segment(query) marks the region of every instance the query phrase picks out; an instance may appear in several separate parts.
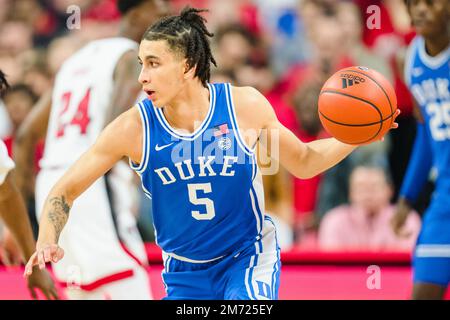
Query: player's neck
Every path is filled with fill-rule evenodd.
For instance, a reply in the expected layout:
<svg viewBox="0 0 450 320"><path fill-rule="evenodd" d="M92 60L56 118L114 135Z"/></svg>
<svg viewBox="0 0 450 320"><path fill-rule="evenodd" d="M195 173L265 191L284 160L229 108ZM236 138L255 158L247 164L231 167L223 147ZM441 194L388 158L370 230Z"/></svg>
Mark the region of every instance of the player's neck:
<svg viewBox="0 0 450 320"><path fill-rule="evenodd" d="M450 38L448 34L444 33L437 35L434 37L425 38L425 48L428 55L432 57L436 56L447 48L450 43Z"/></svg>
<svg viewBox="0 0 450 320"><path fill-rule="evenodd" d="M179 94L169 103L164 107L163 111L166 118L170 125L175 128L186 131L190 133L194 132L201 124L207 115L210 105L210 97L209 90L202 86L201 82L192 82L194 83L187 84Z"/></svg>

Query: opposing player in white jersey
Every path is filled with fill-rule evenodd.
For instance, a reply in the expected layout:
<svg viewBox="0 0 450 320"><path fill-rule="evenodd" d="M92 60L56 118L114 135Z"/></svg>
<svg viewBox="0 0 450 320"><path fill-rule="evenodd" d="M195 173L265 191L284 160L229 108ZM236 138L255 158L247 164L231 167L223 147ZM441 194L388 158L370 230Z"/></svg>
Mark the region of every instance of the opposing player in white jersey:
<svg viewBox="0 0 450 320"><path fill-rule="evenodd" d="M40 104L25 122L18 135L17 148L18 166L24 180L31 169L29 154L38 138L46 133L45 150L36 184L36 206L38 214L51 187L76 160L83 153L93 144L104 127L113 119L136 101L141 90L136 78L140 68L136 61L138 43L147 26L167 12L166 2L159 0L145 0L123 1L118 0L118 7L122 14L119 36L90 42L65 61L56 76L52 95L41 99ZM60 240L69 251L62 263L54 266L55 275L67 288L67 296L72 299L148 299L152 297L148 275L144 267L146 263L146 252L132 213L134 186L132 182L133 175L125 162L119 162L104 178L97 181L83 196L73 209L77 211L77 218L71 221L71 230L62 234Z"/></svg>
<svg viewBox="0 0 450 320"><path fill-rule="evenodd" d="M30 258L33 252L35 244L31 227L26 210L25 204L12 178L10 173L14 168L14 163L8 155L6 145L0 139L0 216L10 230L20 247L23 255L26 260ZM28 279L28 287L33 298L38 298L34 289L39 288L48 299L59 299L53 282L46 270L40 270L36 268L36 276ZM8 88L8 84L2 71L0 69L0 96ZM2 252L1 258L4 263L6 258L2 255L6 252Z"/></svg>

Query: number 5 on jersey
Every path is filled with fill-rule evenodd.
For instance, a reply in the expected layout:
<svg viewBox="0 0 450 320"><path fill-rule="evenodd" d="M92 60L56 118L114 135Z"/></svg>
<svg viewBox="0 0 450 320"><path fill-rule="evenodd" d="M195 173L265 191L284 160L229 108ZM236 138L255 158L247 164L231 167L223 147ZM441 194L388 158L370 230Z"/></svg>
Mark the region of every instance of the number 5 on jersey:
<svg viewBox="0 0 450 320"><path fill-rule="evenodd" d="M209 220L213 219L215 215L214 202L210 199L205 197L199 199L197 191L201 191L206 194L212 192L211 183L200 183L196 184L187 184L188 189L189 199L192 204L197 205L204 205L207 211L203 213L197 210L192 210L191 212L193 217L197 220Z"/></svg>
<svg viewBox="0 0 450 320"><path fill-rule="evenodd" d="M70 110L69 109L71 101L72 92L65 92L62 96L62 108L59 114L58 119L58 129L56 134L57 138L64 136L66 127L69 126L78 126L80 129L80 134L82 135L86 134L88 125L90 121L88 112L91 88L89 88L82 99L79 103L76 111L73 117L70 121L63 121L63 115Z"/></svg>

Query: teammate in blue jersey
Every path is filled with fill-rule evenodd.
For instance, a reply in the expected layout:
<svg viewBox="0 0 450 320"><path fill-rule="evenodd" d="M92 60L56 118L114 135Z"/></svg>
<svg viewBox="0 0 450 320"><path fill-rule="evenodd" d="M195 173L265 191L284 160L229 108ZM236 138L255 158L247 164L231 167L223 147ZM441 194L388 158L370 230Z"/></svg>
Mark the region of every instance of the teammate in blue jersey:
<svg viewBox="0 0 450 320"><path fill-rule="evenodd" d="M412 298L417 299L442 299L450 280L450 92L449 88L450 78L450 0L410 0L406 1L413 24L418 34L409 47L405 63L405 80L414 96L421 115L422 120L417 124L417 134L410 162L401 188L397 211L393 221L394 230L401 235L403 224L412 205L428 178L432 167L437 175L435 189L431 203L424 215L422 229L418 239L413 258L414 284Z"/></svg>
<svg viewBox="0 0 450 320"><path fill-rule="evenodd" d="M58 238L68 218L70 207L79 195L123 157L129 158L131 167L141 176L143 189L153 200L153 212L157 243L163 249L164 265L163 277L168 299L277 299L281 264L275 229L272 220L264 214L263 190L261 174L256 162L255 149L258 142L262 146L279 144L279 151L271 155L297 177L310 178L338 163L356 148L331 138L305 144L279 123L271 106L261 93L250 87L235 87L228 84L209 84L210 66L216 63L211 53L208 37L213 36L207 29L200 10L186 7L180 15L164 18L153 25L146 31L140 44L139 57L142 67L139 79L148 98L120 116L105 129L93 147L78 160L52 189L44 206L36 252L27 265L25 274L30 274L32 265L44 267L46 262L61 260L64 251L58 245Z"/></svg>

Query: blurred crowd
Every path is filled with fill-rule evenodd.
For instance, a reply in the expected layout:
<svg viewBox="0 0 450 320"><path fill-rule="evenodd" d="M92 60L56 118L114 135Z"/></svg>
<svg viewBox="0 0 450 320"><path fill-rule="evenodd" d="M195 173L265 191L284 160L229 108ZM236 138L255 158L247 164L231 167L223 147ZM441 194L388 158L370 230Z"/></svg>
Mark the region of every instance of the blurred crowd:
<svg viewBox="0 0 450 320"><path fill-rule="evenodd" d="M399 129L390 132L385 140L360 148L337 166L317 177L306 180L296 179L280 168L277 174L264 176L266 212L275 218L278 229L278 235L282 249L298 248L333 250L411 250L420 228L420 216L432 190L432 181L416 206L417 213L410 215L403 237L395 236L390 226L390 219L395 209L394 205L407 164L415 133L415 124L412 99L402 79L402 62L406 47L414 36L403 0L170 0L172 11L177 12L186 4L211 10L207 15L209 28L215 33L212 43L218 67L213 69L211 82L230 82L238 86L253 86L263 93L272 105L280 121L304 142L328 137L319 120L317 110L318 96L323 83L336 71L347 66L362 65L378 70L394 85L401 114L398 119ZM117 33L119 14L113 0L0 0L0 66L13 88L0 100L0 138L5 141L12 156L14 135L40 96L51 89L55 74L65 59L90 40L113 36ZM144 240L153 241L151 210L150 202L142 194L140 205L135 207ZM68 20L73 13L70 9L73 4L81 9L80 26L69 25ZM45 144L43 140L35 153L36 173ZM27 199L33 217L33 199ZM32 191L34 182L30 176L29 184ZM375 5L375 11L368 8Z"/></svg>

